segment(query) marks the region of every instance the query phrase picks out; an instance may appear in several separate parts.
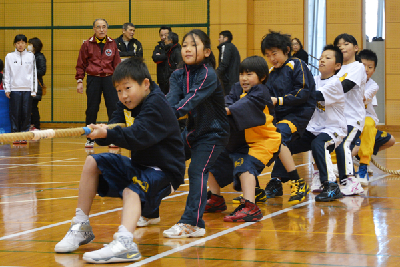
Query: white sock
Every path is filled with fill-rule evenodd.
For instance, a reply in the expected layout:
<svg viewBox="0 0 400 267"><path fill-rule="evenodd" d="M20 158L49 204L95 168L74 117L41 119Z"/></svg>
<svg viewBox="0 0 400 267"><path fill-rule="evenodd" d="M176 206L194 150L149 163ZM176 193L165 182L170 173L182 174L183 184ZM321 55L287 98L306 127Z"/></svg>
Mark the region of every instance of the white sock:
<svg viewBox="0 0 400 267"><path fill-rule="evenodd" d="M124 236L130 238L132 241L133 239L133 234L129 231L127 230L125 226L121 225L120 225L118 230L118 234L122 236Z"/></svg>
<svg viewBox="0 0 400 267"><path fill-rule="evenodd" d="M74 218L73 219L74 222L79 223L84 222L89 220L89 216L84 213L80 208L76 208L76 214Z"/></svg>

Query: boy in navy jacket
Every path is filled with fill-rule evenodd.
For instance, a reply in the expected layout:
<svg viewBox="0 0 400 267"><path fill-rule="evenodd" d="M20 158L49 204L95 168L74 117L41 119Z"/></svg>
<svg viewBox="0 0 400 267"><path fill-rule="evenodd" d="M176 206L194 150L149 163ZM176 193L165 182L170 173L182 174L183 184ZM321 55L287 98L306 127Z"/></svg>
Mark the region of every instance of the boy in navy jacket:
<svg viewBox="0 0 400 267"><path fill-rule="evenodd" d="M158 210L162 198L171 193L171 185L175 190L183 183L185 170L184 149L177 120L164 95L156 84L152 82L148 69L141 58L130 58L118 65L113 76L113 83L118 93L119 101L110 123L126 122L127 128L116 127L109 130L105 124L89 125L94 131L88 136L96 141L100 145L108 145L112 143L131 151L131 159L117 154L105 153L89 156L84 165L80 183L78 205L68 233L55 247L55 252L71 252L75 250L81 245L92 241L94 237L88 218L92 202L97 192L100 196L119 197L123 198L122 220L118 230L114 235L114 240L107 246L99 250L84 253L83 259L89 262L97 263L121 262L139 260L141 256L133 239L133 234L140 216L148 216Z"/></svg>

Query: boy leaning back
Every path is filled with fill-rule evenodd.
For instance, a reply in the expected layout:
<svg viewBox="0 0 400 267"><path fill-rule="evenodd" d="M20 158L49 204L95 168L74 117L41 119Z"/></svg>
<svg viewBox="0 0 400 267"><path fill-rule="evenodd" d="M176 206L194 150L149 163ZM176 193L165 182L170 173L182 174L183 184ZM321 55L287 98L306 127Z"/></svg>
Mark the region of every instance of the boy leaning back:
<svg viewBox="0 0 400 267"><path fill-rule="evenodd" d="M276 126L281 134L282 142L279 157L275 162L270 181L267 185L265 191L267 198L271 198L283 195L282 183L290 180L291 188L291 195L289 199L289 204L296 204L304 200L309 191L309 187L303 178L300 178L297 171L291 154L287 146L292 142L302 136L314 112L316 106L315 91L315 83L313 77L306 64L298 58L293 58L290 53L291 41L290 35L282 34L279 32L270 31L263 39L261 45L261 50L273 66L270 70L269 78L266 84L269 90L275 108ZM285 173L280 173L276 167L283 164L288 174L288 179L281 179L281 175L285 175Z"/></svg>
<svg viewBox="0 0 400 267"><path fill-rule="evenodd" d="M88 157L83 168L79 189L78 203L75 216L72 220L71 226L65 237L55 247L56 252L71 252L75 250L81 245L91 242L94 238L93 232L89 222L89 214L94 197L97 192L100 196L119 197L123 199L123 206L121 224L118 230L114 235L114 239L108 246L92 252L86 252L83 256L84 260L94 263L101 263L135 261L141 258L137 246L133 241L133 234L140 216L148 216L157 210L163 197L171 194L171 185L176 190L184 181L185 164L183 142L180 135L180 130L175 116L164 95L156 84L152 81L148 70L141 58L131 58L119 64L116 69L113 76L113 84L117 91L119 99L116 110L109 123L127 123L127 128L116 127L110 130L104 124L90 125L93 131L88 137L94 139L100 145L108 145L112 143L131 151L131 159L117 154L107 153L96 154Z"/></svg>

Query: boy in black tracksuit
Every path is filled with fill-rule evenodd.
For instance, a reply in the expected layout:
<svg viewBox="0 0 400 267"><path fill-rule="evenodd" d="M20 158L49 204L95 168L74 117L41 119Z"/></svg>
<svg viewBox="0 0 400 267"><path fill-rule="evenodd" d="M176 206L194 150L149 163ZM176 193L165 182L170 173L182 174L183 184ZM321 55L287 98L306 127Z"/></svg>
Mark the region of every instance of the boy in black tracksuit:
<svg viewBox="0 0 400 267"><path fill-rule="evenodd" d="M138 260L141 256L133 239L133 234L140 216L148 216L158 210L162 198L171 193L171 186L176 190L184 181L185 166L184 155L184 149L177 120L165 97L156 84L152 82L148 69L140 58L129 58L118 65L113 76L113 83L118 93L119 101L117 107L109 123L126 123L126 128L116 127L108 130L106 124L90 125L94 132L88 135L100 145L107 145L112 143L131 151L131 159L117 154L107 153L96 154L88 157L83 168L79 190L78 207L70 229L64 239L55 246L55 252L71 252L77 249L80 245L89 243L95 238L89 223L89 214L92 202L97 192L100 196L123 197L123 208L119 230L114 235L114 240L107 246L99 250L84 253L83 259L89 262L98 263L120 262Z"/></svg>
<svg viewBox="0 0 400 267"><path fill-rule="evenodd" d="M275 108L275 112L277 123L277 127L282 136L282 143L279 157L276 161L282 161L288 173L291 186L291 196L289 199L289 204L295 204L304 200L309 191L309 187L303 178L299 177L292 157L287 145L302 136L314 112L316 106L315 87L315 82L311 73L304 62L296 58L290 58L291 40L289 35L271 31L262 40L261 48L262 52L269 60L273 66L270 70L269 78L266 84L270 92ZM265 190L268 199L283 194L280 177L275 175L273 170L271 176L272 177Z"/></svg>

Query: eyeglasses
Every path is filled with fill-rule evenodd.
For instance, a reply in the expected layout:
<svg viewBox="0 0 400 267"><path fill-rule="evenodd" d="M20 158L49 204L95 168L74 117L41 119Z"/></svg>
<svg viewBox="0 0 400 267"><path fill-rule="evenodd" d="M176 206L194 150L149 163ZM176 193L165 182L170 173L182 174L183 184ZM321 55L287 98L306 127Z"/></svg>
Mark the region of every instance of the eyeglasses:
<svg viewBox="0 0 400 267"><path fill-rule="evenodd" d="M295 45L299 45L299 43L292 43L293 47Z"/></svg>
<svg viewBox="0 0 400 267"><path fill-rule="evenodd" d="M102 29L107 29L107 26L105 25L101 26L96 26L95 28L99 30Z"/></svg>

